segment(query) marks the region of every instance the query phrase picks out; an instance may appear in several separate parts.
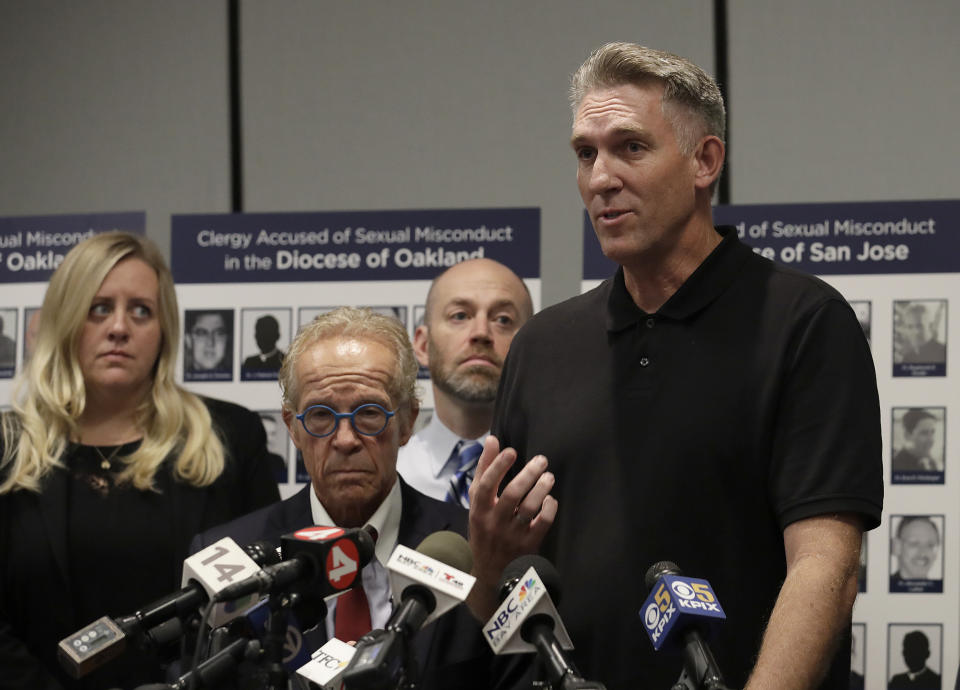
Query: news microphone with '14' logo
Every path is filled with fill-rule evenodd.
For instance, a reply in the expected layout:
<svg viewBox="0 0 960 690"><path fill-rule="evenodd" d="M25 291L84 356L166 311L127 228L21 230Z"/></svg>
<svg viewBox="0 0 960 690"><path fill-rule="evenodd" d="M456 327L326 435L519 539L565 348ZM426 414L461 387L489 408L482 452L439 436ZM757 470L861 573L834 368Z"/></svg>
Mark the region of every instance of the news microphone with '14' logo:
<svg viewBox="0 0 960 690"><path fill-rule="evenodd" d="M132 614L116 618L105 616L79 630L60 642L58 652L61 663L70 674L78 678L87 674L125 651L129 644L148 646L159 643L159 630L173 631L178 638L183 628L178 624L175 628L167 625L192 616L204 606L212 595L237 578L245 577L264 565L277 562L279 558L266 542L259 542L242 548L229 538L224 538L187 559L184 564L183 589L153 602ZM217 626L243 614L257 598L253 597L216 606L211 615Z"/></svg>
<svg viewBox="0 0 960 690"><path fill-rule="evenodd" d="M367 529L315 526L305 528L281 537L281 562L267 567L242 580L222 589L213 597L215 601L226 602L255 593L273 593L283 591L295 585L310 584L314 596L327 596L341 593L353 586L359 575L360 569L370 562L374 553L374 541Z"/></svg>
<svg viewBox="0 0 960 690"><path fill-rule="evenodd" d="M260 572L261 568L250 556L229 537L225 537L184 560L182 586L186 587L192 582L200 584L209 598L216 599L218 593L229 587L232 583L248 578ZM228 601L223 601L214 606L209 622L211 627L218 627L241 615L259 600L258 593L251 593L246 596Z"/></svg>
<svg viewBox="0 0 960 690"><path fill-rule="evenodd" d="M691 626L725 619L726 617L708 581L675 574L663 574L656 581L640 613L646 630L655 650L659 651L666 647L679 648L683 643L679 632Z"/></svg>

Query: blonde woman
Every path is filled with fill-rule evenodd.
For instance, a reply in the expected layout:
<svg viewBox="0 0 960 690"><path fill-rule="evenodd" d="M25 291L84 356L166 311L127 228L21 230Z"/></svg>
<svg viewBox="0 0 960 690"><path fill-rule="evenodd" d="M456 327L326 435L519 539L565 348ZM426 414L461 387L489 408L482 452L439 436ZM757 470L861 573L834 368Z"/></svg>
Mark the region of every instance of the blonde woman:
<svg viewBox="0 0 960 690"><path fill-rule="evenodd" d="M179 587L182 565L190 539L197 532L280 499L269 468L263 428L256 414L231 403L196 397L174 382L179 333L178 309L172 277L157 248L146 240L127 233L111 232L90 238L71 250L51 279L42 308L35 349L16 387L12 411L4 415L0 461L0 688L128 687L163 678L160 663L154 653L127 652L81 681L70 680L56 661L57 641L103 615L124 615Z"/></svg>

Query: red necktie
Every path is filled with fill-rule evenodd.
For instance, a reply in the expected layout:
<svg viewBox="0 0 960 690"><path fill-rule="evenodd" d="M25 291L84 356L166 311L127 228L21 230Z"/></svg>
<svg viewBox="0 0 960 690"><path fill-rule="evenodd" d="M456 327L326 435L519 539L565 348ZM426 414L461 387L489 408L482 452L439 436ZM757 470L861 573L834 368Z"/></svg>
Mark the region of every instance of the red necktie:
<svg viewBox="0 0 960 690"><path fill-rule="evenodd" d="M344 642L357 641L372 629L369 603L363 588L362 573L357 573L357 580L356 585L338 598L335 614L335 637ZM376 530L370 527L371 535L375 543L378 536Z"/></svg>
<svg viewBox="0 0 960 690"><path fill-rule="evenodd" d="M340 640L346 642L359 640L363 635L371 631L371 620L369 606L362 584L362 579L358 576L359 581L354 588L337 598L337 603L335 615L335 637Z"/></svg>

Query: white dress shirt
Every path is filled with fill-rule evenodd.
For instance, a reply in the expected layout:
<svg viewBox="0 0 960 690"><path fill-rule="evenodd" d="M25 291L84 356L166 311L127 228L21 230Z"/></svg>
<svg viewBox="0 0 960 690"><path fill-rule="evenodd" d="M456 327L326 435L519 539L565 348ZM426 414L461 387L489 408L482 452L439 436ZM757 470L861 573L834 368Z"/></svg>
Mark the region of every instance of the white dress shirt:
<svg viewBox="0 0 960 690"><path fill-rule="evenodd" d="M374 558L361 571L363 587L370 606L372 629L384 628L392 612L392 608L389 576L385 565L397 544L402 506L400 486L398 480L367 523L377 530L378 537L376 542ZM311 512L315 525L326 525L331 526L335 524L311 488L310 495ZM337 599L327 600L328 612L325 624L328 639L334 639L334 625Z"/></svg>
<svg viewBox="0 0 960 690"><path fill-rule="evenodd" d="M468 442L477 441L483 443L489 433L485 433L477 439L462 439L444 425L440 420L435 411L429 424L411 438L409 442L399 449L397 470L407 483L422 493L438 500L444 501L450 488L450 482L458 468L457 458L451 458L451 453L458 442L462 440Z"/></svg>

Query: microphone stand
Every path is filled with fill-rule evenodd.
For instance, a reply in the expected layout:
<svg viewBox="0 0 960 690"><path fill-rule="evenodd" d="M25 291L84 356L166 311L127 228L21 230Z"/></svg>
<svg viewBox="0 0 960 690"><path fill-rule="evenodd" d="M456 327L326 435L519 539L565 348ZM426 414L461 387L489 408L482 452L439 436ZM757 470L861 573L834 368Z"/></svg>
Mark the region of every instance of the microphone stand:
<svg viewBox="0 0 960 690"><path fill-rule="evenodd" d="M529 640L536 649L549 683L550 688L554 690L607 690L601 682L587 680L581 677L571 665L567 663L562 650L552 633L553 623L549 617L544 616L541 624L537 616L533 616L525 624L535 623L529 626Z"/></svg>
<svg viewBox="0 0 960 690"><path fill-rule="evenodd" d="M670 690L730 690L725 684L717 663L710 649L696 630L688 630L683 633L686 651L683 670L677 682Z"/></svg>
<svg viewBox="0 0 960 690"><path fill-rule="evenodd" d="M397 690L416 690L419 686L419 667L413 651L412 638L422 626L427 616L427 612L416 608L411 600L402 601L399 608L400 613L399 620L407 621L407 624L388 624L387 631L398 633L401 647L402 680L398 685ZM405 613L410 615L401 615Z"/></svg>
<svg viewBox="0 0 960 690"><path fill-rule="evenodd" d="M347 670L343 683L346 690L417 690L419 686L419 667L413 652L413 646L403 626L388 625L386 629L375 629L361 637L357 642L357 651Z"/></svg>
<svg viewBox="0 0 960 690"><path fill-rule="evenodd" d="M260 653L260 641L241 638L229 644L199 664L196 669L183 675L174 684L151 684L139 686L135 690L185 690L190 687L203 688L220 687L224 680L231 674L236 672L238 665L244 660Z"/></svg>
<svg viewBox="0 0 960 690"><path fill-rule="evenodd" d="M724 684L722 680L714 676L707 677L699 684L692 680L685 669L680 675L676 683L672 686L670 690L732 690Z"/></svg>
<svg viewBox="0 0 960 690"><path fill-rule="evenodd" d="M268 602L269 612L266 627L267 632L263 640L264 652L261 662L266 667L267 679L266 688L270 690L285 690L287 681L287 673L283 664L284 644L286 640L288 609L291 604L290 594L270 595Z"/></svg>

